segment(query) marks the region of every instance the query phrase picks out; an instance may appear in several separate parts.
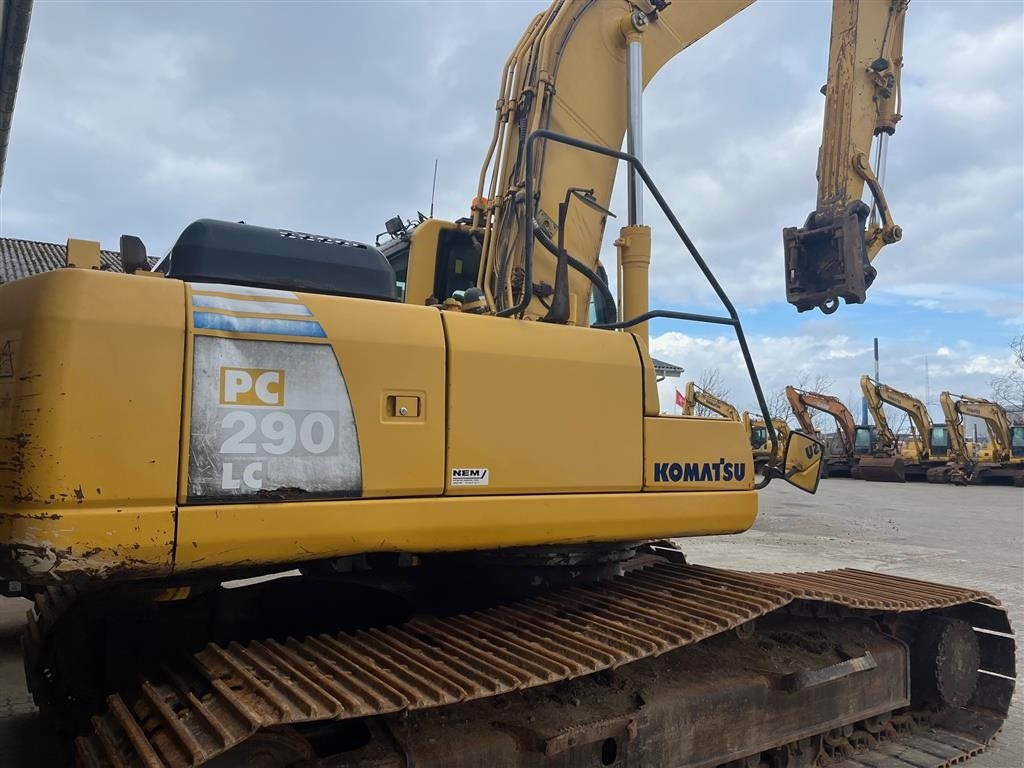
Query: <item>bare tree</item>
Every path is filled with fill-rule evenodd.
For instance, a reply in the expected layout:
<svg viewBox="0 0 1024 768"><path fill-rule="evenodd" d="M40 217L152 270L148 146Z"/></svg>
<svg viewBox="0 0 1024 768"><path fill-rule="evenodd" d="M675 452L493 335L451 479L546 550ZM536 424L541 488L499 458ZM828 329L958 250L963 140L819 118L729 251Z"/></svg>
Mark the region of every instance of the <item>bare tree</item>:
<svg viewBox="0 0 1024 768"><path fill-rule="evenodd" d="M996 375L991 377L992 399L1006 409L1012 420L1019 422L1024 422L1024 333L1013 338L1009 344L1010 349L1013 354L1015 368L1005 375Z"/></svg>
<svg viewBox="0 0 1024 768"><path fill-rule="evenodd" d="M813 375L805 370L797 379L794 385L798 389L825 394L830 394L834 386L834 379L827 374L819 373ZM768 399L769 410L773 418L777 418L789 422L795 418L784 389L775 392ZM830 416L814 409L809 409L815 430L819 432L830 432L835 430L835 420Z"/></svg>
<svg viewBox="0 0 1024 768"><path fill-rule="evenodd" d="M703 369L696 383L697 387L707 392L721 400L727 401L730 390L725 384L724 379L718 366ZM717 414L700 404L695 404L692 413L697 416L713 416Z"/></svg>

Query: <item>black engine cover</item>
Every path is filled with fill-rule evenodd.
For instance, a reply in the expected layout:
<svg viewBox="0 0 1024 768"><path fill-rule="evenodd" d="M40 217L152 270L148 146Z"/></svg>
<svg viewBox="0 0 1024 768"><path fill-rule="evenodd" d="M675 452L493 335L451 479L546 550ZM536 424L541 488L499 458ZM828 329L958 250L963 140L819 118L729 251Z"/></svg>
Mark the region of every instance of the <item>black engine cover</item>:
<svg viewBox="0 0 1024 768"><path fill-rule="evenodd" d="M201 218L189 225L181 234L169 252L166 264L158 264L156 268L171 277L187 281L228 283L259 287L394 301L397 297L394 271L379 250L372 246L347 240L280 229Z"/></svg>

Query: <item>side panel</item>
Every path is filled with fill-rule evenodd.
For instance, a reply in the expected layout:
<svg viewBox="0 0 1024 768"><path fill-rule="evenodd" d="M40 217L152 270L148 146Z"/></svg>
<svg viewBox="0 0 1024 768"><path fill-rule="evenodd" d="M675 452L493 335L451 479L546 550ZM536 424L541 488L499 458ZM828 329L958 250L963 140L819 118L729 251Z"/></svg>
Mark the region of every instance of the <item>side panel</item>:
<svg viewBox="0 0 1024 768"><path fill-rule="evenodd" d="M417 499L386 499L234 505L182 508L179 514L179 549L175 563L178 571L236 567L255 563L292 563L367 552L431 552L491 549L506 547L610 541L634 541L664 538L738 533L748 529L756 517L757 500L755 491L690 493L623 493L445 497Z"/></svg>
<svg viewBox="0 0 1024 768"><path fill-rule="evenodd" d="M443 489L445 340L437 310L387 302L198 283L189 285L191 337L186 378L191 383L183 437L189 453L182 465L182 503L394 496L439 495Z"/></svg>
<svg viewBox="0 0 1024 768"><path fill-rule="evenodd" d="M63 571L85 571L97 576L117 569L150 576L170 568L173 545L184 343L183 285L177 281L133 277L86 269L64 269L23 279L0 287L0 349L7 350L0 371L0 541L7 549L1 570L11 565L25 581L56 579Z"/></svg>
<svg viewBox="0 0 1024 768"><path fill-rule="evenodd" d="M754 470L750 443L742 423L721 418L662 416L645 418L645 452L644 491L752 490L754 485Z"/></svg>
<svg viewBox="0 0 1024 768"><path fill-rule="evenodd" d="M643 374L635 343L631 334L450 313L442 314L448 343L448 418L446 494L466 494L607 492L639 490L642 484Z"/></svg>

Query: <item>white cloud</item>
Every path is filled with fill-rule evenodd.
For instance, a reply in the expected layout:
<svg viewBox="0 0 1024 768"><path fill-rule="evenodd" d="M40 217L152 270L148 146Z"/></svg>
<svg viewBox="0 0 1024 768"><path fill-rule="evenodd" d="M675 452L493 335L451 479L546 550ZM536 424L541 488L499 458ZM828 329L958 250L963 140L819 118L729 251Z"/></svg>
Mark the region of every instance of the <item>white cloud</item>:
<svg viewBox="0 0 1024 768"><path fill-rule="evenodd" d="M893 341L884 345L881 363L881 380L923 400L927 398L934 420L943 421L937 395L943 390L985 397L990 393L990 377L1013 370L1013 357L1008 348L986 348L962 339L955 345L924 346L911 340ZM871 339L840 334L832 336L803 335L795 336L749 336L751 352L765 394L781 391L787 384L796 384L803 374L812 379L822 373L835 382L831 393L845 401L855 413L860 413L860 375L873 373L873 353ZM651 337L651 355L687 369L680 379L662 382L659 389L663 409L672 411L674 388L682 390L686 380L698 380L705 369L718 368L729 391L729 399L739 410L756 410L756 401L737 342L729 335L699 336L672 331Z"/></svg>

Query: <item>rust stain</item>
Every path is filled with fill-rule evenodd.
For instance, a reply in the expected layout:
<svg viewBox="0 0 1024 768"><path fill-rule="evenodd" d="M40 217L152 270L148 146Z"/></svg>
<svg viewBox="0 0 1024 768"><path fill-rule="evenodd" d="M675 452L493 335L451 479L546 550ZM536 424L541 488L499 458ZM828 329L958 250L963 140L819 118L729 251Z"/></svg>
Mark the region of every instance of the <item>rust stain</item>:
<svg viewBox="0 0 1024 768"><path fill-rule="evenodd" d="M7 512L2 516L9 519L23 519L46 520L59 520L63 518L63 515L56 513L44 513L46 512L33 513Z"/></svg>

